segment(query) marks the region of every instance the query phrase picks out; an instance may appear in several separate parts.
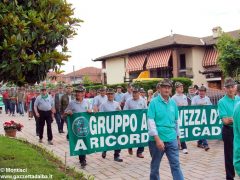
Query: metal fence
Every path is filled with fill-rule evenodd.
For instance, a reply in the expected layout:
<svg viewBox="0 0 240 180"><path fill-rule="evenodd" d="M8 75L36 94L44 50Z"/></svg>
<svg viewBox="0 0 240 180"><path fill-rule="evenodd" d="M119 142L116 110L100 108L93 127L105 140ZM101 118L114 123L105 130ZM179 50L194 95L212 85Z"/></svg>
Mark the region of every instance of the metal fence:
<svg viewBox="0 0 240 180"><path fill-rule="evenodd" d="M219 100L225 95L225 92L222 90L213 89L209 88L207 91L207 95L210 99L213 105L217 105Z"/></svg>

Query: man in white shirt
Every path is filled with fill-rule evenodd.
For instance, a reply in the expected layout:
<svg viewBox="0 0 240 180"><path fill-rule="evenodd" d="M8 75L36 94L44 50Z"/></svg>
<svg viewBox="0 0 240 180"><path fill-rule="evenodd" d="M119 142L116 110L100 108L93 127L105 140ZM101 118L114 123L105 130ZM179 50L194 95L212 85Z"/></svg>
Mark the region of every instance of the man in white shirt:
<svg viewBox="0 0 240 180"><path fill-rule="evenodd" d="M114 89L110 88L107 91L107 96L108 100L100 105L99 112L103 112L120 111L121 109L120 104L116 101L114 101ZM120 162L124 161L120 158L120 154L121 150L115 150L114 153L114 161ZM102 158L106 159L106 152L105 150L102 154Z"/></svg>
<svg viewBox="0 0 240 180"><path fill-rule="evenodd" d="M211 101L210 101L209 97L206 96L206 92L207 90L205 86L201 86L198 90L199 95L197 95L192 98L192 102L191 105L212 105ZM197 146L197 147L205 149L205 151L208 151L210 149L208 145L208 143L206 139L202 139L198 141Z"/></svg>
<svg viewBox="0 0 240 180"><path fill-rule="evenodd" d="M65 114L70 116L74 113L86 112L91 113L92 111L92 109L90 109L90 105L88 101L84 98L85 96L86 91L85 87L81 86L78 87L77 86L75 90L76 94L76 99L70 102L69 103L67 107L64 112ZM86 155L79 155L79 162L83 168L84 167L87 165L86 159Z"/></svg>
<svg viewBox="0 0 240 180"><path fill-rule="evenodd" d="M101 89L100 87L100 94L95 97L93 101L93 108L94 112L98 112L99 110L100 105L105 102L107 101L106 91L106 87L102 87Z"/></svg>
<svg viewBox="0 0 240 180"><path fill-rule="evenodd" d="M143 99L145 99L146 103L147 101L146 90L145 92L144 88L140 88L140 94Z"/></svg>
<svg viewBox="0 0 240 180"><path fill-rule="evenodd" d="M121 103L122 98L124 94L123 92L122 94L122 87L121 86L117 86L117 92L115 93L114 100L120 103Z"/></svg>
<svg viewBox="0 0 240 180"><path fill-rule="evenodd" d="M183 85L181 82L176 82L175 84L176 92L174 96L172 96L172 98L175 102L177 106L188 106L188 103L187 98L185 94L183 94L184 90ZM181 142L181 148L184 154L188 154L187 146L185 141L183 142ZM179 138L179 135L178 136Z"/></svg>
<svg viewBox="0 0 240 180"><path fill-rule="evenodd" d="M140 96L140 89L136 87L134 87L133 90L133 95L132 95L133 97L128 99L125 104L124 106L124 110L142 109L147 109L147 105L146 101L142 98ZM137 157L139 158L143 158L145 157L141 154L144 152L144 147L139 147L137 150ZM133 153L133 151L131 147L130 149L128 149L129 154L132 155Z"/></svg>
<svg viewBox="0 0 240 180"><path fill-rule="evenodd" d="M120 106L121 104L121 107L124 107L125 103L128 99L132 97L132 91L133 87L131 83L129 83L127 88L127 92L123 95L121 102Z"/></svg>

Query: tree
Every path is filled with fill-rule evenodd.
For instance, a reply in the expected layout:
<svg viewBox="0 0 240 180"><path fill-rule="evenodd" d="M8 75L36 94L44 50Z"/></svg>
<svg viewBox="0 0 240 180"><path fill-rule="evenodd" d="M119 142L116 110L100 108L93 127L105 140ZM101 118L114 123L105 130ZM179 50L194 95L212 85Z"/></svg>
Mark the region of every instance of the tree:
<svg viewBox="0 0 240 180"><path fill-rule="evenodd" d="M240 70L240 39L235 39L228 35L227 34L223 34L218 40L217 44L217 48L219 53L218 59L218 63L225 76L227 76L235 78L237 80L239 80Z"/></svg>
<svg viewBox="0 0 240 180"><path fill-rule="evenodd" d="M85 75L84 77L83 75L82 82L84 85L92 85L93 83L89 77L90 76Z"/></svg>
<svg viewBox="0 0 240 180"><path fill-rule="evenodd" d="M67 47L68 38L72 38L76 33L76 28L81 24L82 20L73 17L74 13L71 4L69 4L64 0L0 0L0 81L7 82L12 82L18 85L22 85L27 83L31 84L38 83L46 78L47 72L51 69L55 71L59 71L64 62L68 60L69 56L66 54L68 50Z"/></svg>

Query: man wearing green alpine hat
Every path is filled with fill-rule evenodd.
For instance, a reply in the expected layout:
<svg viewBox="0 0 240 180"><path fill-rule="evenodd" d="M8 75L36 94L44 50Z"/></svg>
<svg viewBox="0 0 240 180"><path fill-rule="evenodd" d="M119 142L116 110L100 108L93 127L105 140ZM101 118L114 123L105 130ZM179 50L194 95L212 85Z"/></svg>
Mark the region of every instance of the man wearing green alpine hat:
<svg viewBox="0 0 240 180"><path fill-rule="evenodd" d="M89 101L84 98L85 96L86 91L85 87L81 86L80 86L75 89L76 95L76 99L70 102L65 110L65 114L70 116L74 113L87 112L91 113L92 111L92 109L90 109L90 105ZM87 165L86 160L86 155L79 155L79 161L82 167L85 167Z"/></svg>
<svg viewBox="0 0 240 180"><path fill-rule="evenodd" d="M149 144L149 148L150 154L152 158L150 168L150 180L159 180L160 178L159 170L163 155L166 154L170 165L172 175L174 180L182 180L184 179L182 171L180 166L179 157L178 143L177 138L176 125L178 118L178 108L175 102L170 97L172 89L172 83L170 79L165 79L158 84L159 95L150 102L147 115L148 117L148 124Z"/></svg>
<svg viewBox="0 0 240 180"><path fill-rule="evenodd" d="M63 84L59 84L58 87L58 92L55 94L54 99L55 114L54 114L57 124L58 128L58 132L60 133L64 133L63 129L64 121L63 117L61 115L61 111L60 113L61 107L61 99L64 94L64 88Z"/></svg>
<svg viewBox="0 0 240 180"><path fill-rule="evenodd" d="M233 148L233 161L234 167L236 172L240 179L240 103L239 101L235 107L234 113L233 116L234 123L233 124L234 135Z"/></svg>
<svg viewBox="0 0 240 180"><path fill-rule="evenodd" d="M233 164L233 140L234 136L233 129L233 112L235 107L239 100L237 96L235 96L236 92L236 82L231 78L226 78L224 83L224 87L226 94L224 97L219 100L218 104L219 116L223 123L222 132L222 137L224 144L224 157L225 161L226 179L230 179L228 180L234 179L235 175L235 172Z"/></svg>
<svg viewBox="0 0 240 180"><path fill-rule="evenodd" d="M107 90L107 98L108 98L106 102L105 102L100 105L99 112L105 112L120 111L121 109L120 104L116 101L114 101L114 93L115 95L114 89L110 88L108 89ZM114 153L114 161L118 162L122 162L123 161L120 157L120 154L121 150L115 150ZM102 154L102 158L106 159L106 152L105 150Z"/></svg>
<svg viewBox="0 0 240 180"><path fill-rule="evenodd" d="M36 99L34 103L34 110L36 114L36 118L37 116L39 119L39 143L42 143L44 129L45 123L46 120L47 128L48 144L51 145L53 145L52 139L53 139L51 123L52 125L52 116L54 112L54 105L52 97L49 94L48 96L47 90L45 86L42 86L41 89L41 93Z"/></svg>

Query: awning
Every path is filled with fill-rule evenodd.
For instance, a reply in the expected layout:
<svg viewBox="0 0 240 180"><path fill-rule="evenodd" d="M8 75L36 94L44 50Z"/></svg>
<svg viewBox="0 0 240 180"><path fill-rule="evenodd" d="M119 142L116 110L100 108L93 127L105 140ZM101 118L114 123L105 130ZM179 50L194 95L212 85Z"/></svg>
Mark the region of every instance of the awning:
<svg viewBox="0 0 240 180"><path fill-rule="evenodd" d="M207 68L201 73L204 74L217 73L221 73L222 72L220 68L218 66L214 66L212 67Z"/></svg>
<svg viewBox="0 0 240 180"><path fill-rule="evenodd" d="M205 51L203 59L203 67L212 66L213 66L217 65L218 51L213 48L207 48Z"/></svg>
<svg viewBox="0 0 240 180"><path fill-rule="evenodd" d="M126 68L127 72L134 71L138 71L143 70L143 66L146 58L147 56L147 54L137 54L135 55L130 55L128 59L128 62Z"/></svg>
<svg viewBox="0 0 240 180"><path fill-rule="evenodd" d="M168 66L168 62L170 58L171 54L172 51L169 49L165 50L161 50L155 51L150 53L147 64L146 68L149 69L164 67L167 67Z"/></svg>

